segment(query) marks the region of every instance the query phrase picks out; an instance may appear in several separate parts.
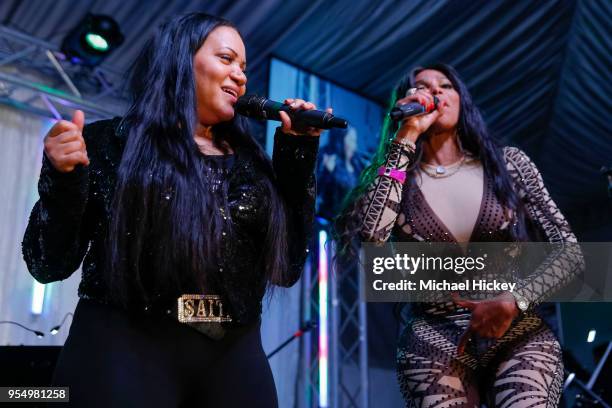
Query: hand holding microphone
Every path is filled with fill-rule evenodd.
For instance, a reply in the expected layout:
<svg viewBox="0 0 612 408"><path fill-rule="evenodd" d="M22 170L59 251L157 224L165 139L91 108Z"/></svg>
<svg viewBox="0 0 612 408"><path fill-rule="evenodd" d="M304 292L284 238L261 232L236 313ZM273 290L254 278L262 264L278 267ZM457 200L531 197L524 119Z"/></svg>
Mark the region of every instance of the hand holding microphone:
<svg viewBox="0 0 612 408"><path fill-rule="evenodd" d="M84 114L81 110L76 110L71 121L63 120L59 120L49 131L44 139L44 150L45 154L55 169L62 173L71 172L78 164L89 165L89 161L82 132L84 124Z"/></svg>
<svg viewBox="0 0 612 408"><path fill-rule="evenodd" d="M415 88L411 88L407 96L397 101L396 107L390 113L391 118L395 120L402 120L402 123L396 135L396 141L408 140L415 144L419 136L429 129L434 122L439 118L440 113L437 109L438 99L425 90L419 90Z"/></svg>
<svg viewBox="0 0 612 408"><path fill-rule="evenodd" d="M333 127L343 128L347 128L347 121L341 118L333 116L330 108L326 111L318 111L313 103L297 99L285 99L283 103L272 101L266 98L253 95L247 95L238 99L235 108L237 112L245 116L257 119L270 120L277 120L283 122L283 131L287 133L298 134L306 134L319 135L322 129L329 129Z"/></svg>
<svg viewBox="0 0 612 408"><path fill-rule="evenodd" d="M288 112L280 110L279 114L282 124L282 131L287 134L299 135L320 136L323 130L322 128L311 126L302 123L294 117L296 112L316 111L316 107L313 103L298 99L285 99L284 103L290 107L291 112ZM333 109L329 108L325 111L331 115Z"/></svg>

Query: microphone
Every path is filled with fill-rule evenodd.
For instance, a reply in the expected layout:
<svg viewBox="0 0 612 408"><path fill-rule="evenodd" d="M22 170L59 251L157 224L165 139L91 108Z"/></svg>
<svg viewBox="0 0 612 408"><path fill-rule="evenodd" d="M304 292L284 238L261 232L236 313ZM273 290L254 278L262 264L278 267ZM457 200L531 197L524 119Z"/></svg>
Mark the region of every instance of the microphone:
<svg viewBox="0 0 612 408"><path fill-rule="evenodd" d="M266 98L255 95L246 95L239 98L235 106L236 112L251 118L263 120L272 120L281 121L279 111L285 111L294 123L304 126L308 126L321 129L340 128L346 128L348 124L347 120L334 116L327 112L315 110L293 111L286 105L279 102L272 101Z"/></svg>
<svg viewBox="0 0 612 408"><path fill-rule="evenodd" d="M429 113L436 109L439 102L438 98L434 96L434 105L426 107L417 102L413 102L405 104L395 107L390 111L389 115L393 121L398 121L413 116Z"/></svg>

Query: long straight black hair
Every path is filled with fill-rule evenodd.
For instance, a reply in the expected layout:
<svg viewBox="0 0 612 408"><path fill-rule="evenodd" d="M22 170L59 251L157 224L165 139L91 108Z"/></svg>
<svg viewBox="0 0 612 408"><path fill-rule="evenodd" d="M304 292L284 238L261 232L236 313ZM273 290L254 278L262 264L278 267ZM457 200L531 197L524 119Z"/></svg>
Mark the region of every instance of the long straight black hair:
<svg viewBox="0 0 612 408"><path fill-rule="evenodd" d="M174 18L161 26L147 43L135 63L131 80L133 102L122 122L129 130L118 172L109 237L109 261L107 269L113 299L124 305L154 303L157 298L214 289L221 287L222 239L232 240L226 199L221 202L213 195L209 174L193 136L198 119L197 114L193 60L195 54L215 28L224 26L238 29L229 21L201 13L192 13ZM238 114L232 120L213 126L213 142L221 149L227 142L239 156L246 154L265 175L261 181L269 192L270 212L266 229L262 233L262 252L257 267L263 267L268 281L282 281L287 268L286 223L284 206L276 191L272 166L261 148L248 133L246 120ZM227 193L228 180L221 188Z"/></svg>
<svg viewBox="0 0 612 408"><path fill-rule="evenodd" d="M415 77L422 71L429 69L441 72L449 79L460 97L460 109L457 133L462 147L481 161L486 177L492 178L494 193L502 206L513 213L513 221L511 230L512 238L518 241L528 241L524 208L517 193L514 188L504 160L502 150L489 134L487 127L465 84L452 66L441 63L437 63L413 69L400 80L394 89L389 105L389 111L394 107L397 101L405 96L409 88L415 87ZM360 178L360 182L345 199L343 212L336 218L336 236L343 252L354 253L356 240L362 225L361 210L366 191L376 177L378 168L384 165L389 147L399 127L399 123L391 120L387 114L381 132L381 138L377 152L370 166L365 169ZM407 180L411 180L422 157L424 135L417 140L416 160L408 170Z"/></svg>

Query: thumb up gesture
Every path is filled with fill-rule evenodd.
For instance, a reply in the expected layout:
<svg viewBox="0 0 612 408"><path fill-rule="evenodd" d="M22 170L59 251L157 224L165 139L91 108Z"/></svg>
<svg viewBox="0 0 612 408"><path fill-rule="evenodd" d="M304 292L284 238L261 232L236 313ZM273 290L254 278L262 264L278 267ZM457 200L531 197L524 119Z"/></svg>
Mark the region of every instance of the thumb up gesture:
<svg viewBox="0 0 612 408"><path fill-rule="evenodd" d="M76 110L71 121L61 120L56 123L49 131L44 139L44 151L54 168L60 172L64 173L73 171L77 164L90 165L82 132L84 124L84 113L80 110Z"/></svg>

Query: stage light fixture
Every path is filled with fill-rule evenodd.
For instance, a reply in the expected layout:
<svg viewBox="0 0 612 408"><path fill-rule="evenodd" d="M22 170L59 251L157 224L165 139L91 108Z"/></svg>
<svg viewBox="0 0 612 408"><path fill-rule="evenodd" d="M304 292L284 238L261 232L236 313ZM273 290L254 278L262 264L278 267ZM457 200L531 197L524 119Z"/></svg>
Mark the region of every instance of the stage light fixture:
<svg viewBox="0 0 612 408"><path fill-rule="evenodd" d="M101 52L106 52L109 48L108 41L107 43L106 39L98 34L88 33L85 37L86 43L90 46L95 50Z"/></svg>
<svg viewBox="0 0 612 408"><path fill-rule="evenodd" d="M105 15L87 13L84 17L68 34L64 39L61 48L64 53L73 63L80 64L92 67L96 66L115 49L123 43L124 37L117 22L109 16Z"/></svg>

